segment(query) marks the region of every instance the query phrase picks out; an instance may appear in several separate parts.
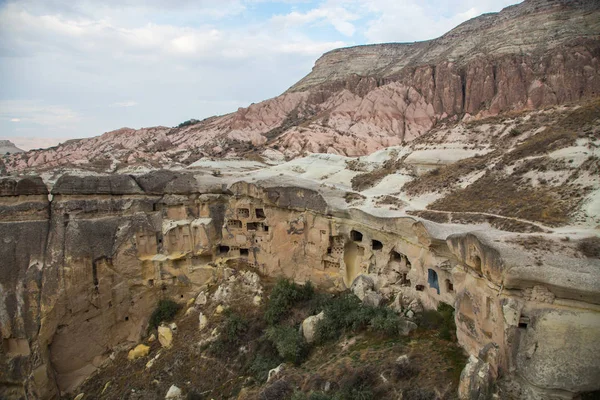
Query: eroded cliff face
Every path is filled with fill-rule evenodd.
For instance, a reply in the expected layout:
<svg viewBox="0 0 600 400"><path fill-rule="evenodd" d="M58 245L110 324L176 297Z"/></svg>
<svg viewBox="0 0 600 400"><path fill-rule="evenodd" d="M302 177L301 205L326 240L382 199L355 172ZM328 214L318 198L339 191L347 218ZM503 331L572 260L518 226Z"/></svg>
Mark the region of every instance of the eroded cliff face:
<svg viewBox="0 0 600 400"><path fill-rule="evenodd" d="M122 175L84 177L63 176L54 186L50 198L41 179L0 180L1 286L0 318L2 333L0 395L10 398L53 398L76 387L120 349L129 349L146 329L148 317L160 297L186 302L217 278L228 263L241 262L265 276L287 276L299 282L310 280L320 288L333 291L346 289L360 274L372 277L377 291L401 311L420 303L430 309L442 302L455 306L458 339L467 352L488 365L495 377L510 381L518 398L572 398L577 393L598 389L598 361L600 325L600 281L598 260L584 257L573 242L562 242L560 250L533 253L518 245L532 236L503 233L494 236L471 227L448 227L410 217L384 218L345 207L340 193L321 187L300 186L275 177L254 182L230 182L208 175L158 171L137 177Z"/></svg>
<svg viewBox="0 0 600 400"><path fill-rule="evenodd" d="M484 117L504 112L537 109L599 97L600 91L600 4L596 1L528 0L497 13L483 15L466 22L439 38L430 41L408 44L399 43L362 46L335 50L322 56L308 75L283 94L224 116L210 118L191 125L176 128L158 127L137 130L124 128L94 138L69 141L56 147L13 156L5 160L7 172L77 165L86 169L110 172L140 164L156 168L190 164L205 156L235 156L291 159L310 153L329 153L350 156L366 155L383 148L409 142L423 135L442 122Z"/></svg>

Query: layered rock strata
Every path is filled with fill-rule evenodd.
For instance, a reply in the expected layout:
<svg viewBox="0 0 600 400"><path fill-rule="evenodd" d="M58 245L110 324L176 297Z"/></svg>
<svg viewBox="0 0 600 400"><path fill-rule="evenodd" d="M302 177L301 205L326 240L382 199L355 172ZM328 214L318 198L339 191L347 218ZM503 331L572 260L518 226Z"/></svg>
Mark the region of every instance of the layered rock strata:
<svg viewBox="0 0 600 400"><path fill-rule="evenodd" d="M600 317L600 261L582 256L568 242L562 254L532 252L509 243L522 235L478 230L468 226L445 226L409 217L381 218L356 209L348 209L339 191L305 182L276 177L250 183L230 181L207 175L158 171L136 177L121 175L86 177L62 176L49 193L41 179L0 180L0 260L2 350L0 354L0 393L3 397L49 399L72 390L109 359L111 352L133 348L146 328L148 317L161 297L187 302L218 277L229 263L242 263L266 276L286 276L300 282L311 280L321 289L334 291L349 288L358 276L365 275L372 281L376 292L405 311L417 303L433 309L441 302L455 306L458 339L466 351L486 366L493 378L511 382L518 398L572 398L582 392L598 390Z"/></svg>

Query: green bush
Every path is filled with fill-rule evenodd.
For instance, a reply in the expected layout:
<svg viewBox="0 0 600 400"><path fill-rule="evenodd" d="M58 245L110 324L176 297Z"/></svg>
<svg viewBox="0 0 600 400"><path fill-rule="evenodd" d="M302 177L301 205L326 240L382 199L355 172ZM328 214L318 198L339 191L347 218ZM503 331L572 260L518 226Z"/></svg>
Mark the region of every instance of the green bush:
<svg viewBox="0 0 600 400"><path fill-rule="evenodd" d="M175 302L171 300L166 299L160 299L156 308L151 315L149 322L148 330L156 329L163 321L172 321L174 317L180 308L180 306Z"/></svg>
<svg viewBox="0 0 600 400"><path fill-rule="evenodd" d="M321 391L315 392L310 393L310 395L307 394L299 391L296 391L292 396L290 400L332 400L337 399L328 394Z"/></svg>
<svg viewBox="0 0 600 400"><path fill-rule="evenodd" d="M315 339L317 343L323 343L327 341L338 339L344 332L355 332L366 329L379 333L392 336L398 334L402 322L400 317L390 309L382 307L375 307L364 305L357 296L351 293L346 293L338 297L332 299L324 306L325 318L318 322L316 328Z"/></svg>
<svg viewBox="0 0 600 400"><path fill-rule="evenodd" d="M241 316L230 309L226 309L225 312L225 322L222 329L220 338L226 342L234 344L241 344L241 337L247 330L249 325L248 321Z"/></svg>
<svg viewBox="0 0 600 400"><path fill-rule="evenodd" d="M279 357L266 354L262 354L258 353L247 366L246 371L251 375L259 382L266 382L268 377L268 373L271 369L275 368L280 365L282 360Z"/></svg>
<svg viewBox="0 0 600 400"><path fill-rule="evenodd" d="M314 289L311 283L308 282L303 285L298 285L286 279L280 279L272 290L265 313L265 319L270 325L274 325L286 316L292 308L295 305L300 302L310 300L314 294Z"/></svg>
<svg viewBox="0 0 600 400"><path fill-rule="evenodd" d="M378 382L378 378L371 367L364 367L351 372L344 377L340 383L340 389L336 394L335 399L344 400L369 400L379 398L376 388Z"/></svg>
<svg viewBox="0 0 600 400"><path fill-rule="evenodd" d="M418 317L418 324L421 328L429 330L439 330L439 338L446 340L453 340L454 334L456 330L456 327L454 319L454 308L444 303L440 303L437 310L426 310Z"/></svg>
<svg viewBox="0 0 600 400"><path fill-rule="evenodd" d="M199 120L195 119L191 119L183 122L178 125L177 128L180 128L188 126L194 125L200 122Z"/></svg>
<svg viewBox="0 0 600 400"><path fill-rule="evenodd" d="M308 346L302 334L299 333L298 329L286 326L274 326L269 328L266 333L267 338L273 343L277 350L280 357L286 361L299 365L306 357L308 353Z"/></svg>
<svg viewBox="0 0 600 400"><path fill-rule="evenodd" d="M426 389L416 388L409 388L402 393L402 400L435 400L436 398L435 392Z"/></svg>

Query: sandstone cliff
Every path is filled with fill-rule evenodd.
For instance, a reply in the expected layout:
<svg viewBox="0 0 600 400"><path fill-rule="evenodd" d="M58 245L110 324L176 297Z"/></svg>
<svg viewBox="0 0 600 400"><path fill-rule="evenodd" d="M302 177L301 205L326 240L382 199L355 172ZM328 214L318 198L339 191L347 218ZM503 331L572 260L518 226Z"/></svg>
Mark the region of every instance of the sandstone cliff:
<svg viewBox="0 0 600 400"><path fill-rule="evenodd" d="M35 168L54 168L60 164L107 172L140 164L153 167L189 164L204 156L255 156L293 158L312 152L357 156L369 154L379 149L411 141L443 122L472 117L478 118L516 110L535 109L597 97L600 92L600 6L597 1L527 0L496 13L483 15L466 22L439 38L421 43L371 45L335 50L324 55L316 63L312 72L282 95L220 117L215 117L179 128L156 127L137 130L124 128L95 138L67 142L52 149L34 151L7 159L7 171Z"/></svg>
<svg viewBox="0 0 600 400"><path fill-rule="evenodd" d="M350 286L359 275L369 276L378 294L406 312L418 306L434 308L441 303L455 305L458 342L471 355L485 365L516 398L571 398L582 392L598 390L598 317L600 302L598 240L580 228L564 228L554 232L546 226L512 220L479 219L472 213L464 226L455 223L466 216L454 216L451 224L439 224L393 210L406 207L401 201L391 202L391 209L358 204L370 195L378 203L380 196L368 194L349 196L346 190L311 179L293 177L280 167L212 176L210 167L192 172L157 171L137 176L121 175L61 176L49 192L40 178L0 179L0 259L2 350L0 354L0 395L10 398L53 398L76 389L87 377L110 364L116 353L132 348L146 329L149 315L159 298L170 298L185 303L216 282L228 266L242 264L263 276L287 276L299 282L310 280L322 290L339 291Z"/></svg>

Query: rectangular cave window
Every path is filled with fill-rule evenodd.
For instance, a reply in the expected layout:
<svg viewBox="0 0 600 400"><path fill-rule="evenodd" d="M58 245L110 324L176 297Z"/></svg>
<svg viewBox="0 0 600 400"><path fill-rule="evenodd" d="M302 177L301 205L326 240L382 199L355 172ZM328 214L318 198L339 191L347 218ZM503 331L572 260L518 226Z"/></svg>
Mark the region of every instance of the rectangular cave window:
<svg viewBox="0 0 600 400"><path fill-rule="evenodd" d="M230 249L229 246L220 245L218 249L218 253L222 255L228 253Z"/></svg>
<svg viewBox="0 0 600 400"><path fill-rule="evenodd" d="M519 320L518 327L522 329L527 329L530 322L530 321L529 317L521 316Z"/></svg>
<svg viewBox="0 0 600 400"><path fill-rule="evenodd" d="M240 256L245 256L246 258L249 254L249 249L241 248L240 249Z"/></svg>
<svg viewBox="0 0 600 400"><path fill-rule="evenodd" d="M264 231L267 232L269 231L269 226L268 225L264 225Z"/></svg>
<svg viewBox="0 0 600 400"><path fill-rule="evenodd" d="M249 218L250 213L248 208L240 208L238 209L237 210L237 214L239 218Z"/></svg>
<svg viewBox="0 0 600 400"><path fill-rule="evenodd" d="M264 214L264 209L260 208L257 208L255 211L256 218L259 219L265 219L266 217L265 212Z"/></svg>
<svg viewBox="0 0 600 400"><path fill-rule="evenodd" d="M242 227L242 221L238 220L228 220L227 222L227 226L232 229L241 229Z"/></svg>
<svg viewBox="0 0 600 400"><path fill-rule="evenodd" d="M448 293L452 293L454 291L453 287L453 283L448 279L446 279L446 290Z"/></svg>
<svg viewBox="0 0 600 400"><path fill-rule="evenodd" d="M377 240L372 240L372 249L375 250L382 250L383 248L383 243Z"/></svg>
<svg viewBox="0 0 600 400"><path fill-rule="evenodd" d="M351 230L350 235L352 240L356 242L361 242L363 237L363 234L357 231L353 230Z"/></svg>
<svg viewBox="0 0 600 400"><path fill-rule="evenodd" d="M422 285L416 285L415 288L418 291L424 291L425 287Z"/></svg>
<svg viewBox="0 0 600 400"><path fill-rule="evenodd" d="M150 279L146 282L148 282L148 286L151 287L155 286L154 285L154 280L152 279Z"/></svg>
<svg viewBox="0 0 600 400"><path fill-rule="evenodd" d="M332 249L333 248L329 247L327 249L327 254L332 254Z"/></svg>
<svg viewBox="0 0 600 400"><path fill-rule="evenodd" d="M440 292L437 272L431 269L428 269L428 283L430 287L436 289L439 296Z"/></svg>
<svg viewBox="0 0 600 400"><path fill-rule="evenodd" d="M250 231L257 231L259 227L259 223L253 222L251 223L247 223L247 230Z"/></svg>

